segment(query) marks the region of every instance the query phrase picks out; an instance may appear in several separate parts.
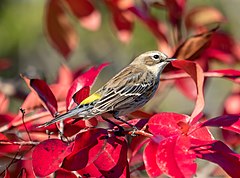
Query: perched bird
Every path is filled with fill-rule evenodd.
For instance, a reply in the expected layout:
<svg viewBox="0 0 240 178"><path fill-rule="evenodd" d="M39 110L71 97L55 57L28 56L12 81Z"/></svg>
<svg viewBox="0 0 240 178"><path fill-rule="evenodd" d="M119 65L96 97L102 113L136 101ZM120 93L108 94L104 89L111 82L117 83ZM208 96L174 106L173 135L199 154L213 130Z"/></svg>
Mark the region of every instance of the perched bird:
<svg viewBox="0 0 240 178"><path fill-rule="evenodd" d="M52 120L41 125L40 127L48 126L54 123L71 117L84 119L91 118L98 115L107 114L111 114L114 118L123 122L131 126L133 126L118 116L123 116L132 112L140 108L146 104L153 96L158 88L160 76L161 73L167 64L176 59L168 58L168 56L161 52L157 51L149 51L142 54L137 57L126 67L111 79L97 91L88 97L84 100L77 106L73 109L63 114L56 117ZM105 119L113 124L115 123L105 118Z"/></svg>

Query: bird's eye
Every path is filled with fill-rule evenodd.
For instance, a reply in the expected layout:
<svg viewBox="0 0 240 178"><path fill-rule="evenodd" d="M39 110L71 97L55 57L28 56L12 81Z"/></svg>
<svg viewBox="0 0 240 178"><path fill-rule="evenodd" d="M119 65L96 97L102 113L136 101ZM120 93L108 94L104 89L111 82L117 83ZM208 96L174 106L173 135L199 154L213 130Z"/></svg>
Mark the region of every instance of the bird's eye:
<svg viewBox="0 0 240 178"><path fill-rule="evenodd" d="M154 60L155 59L159 59L159 55L153 55Z"/></svg>

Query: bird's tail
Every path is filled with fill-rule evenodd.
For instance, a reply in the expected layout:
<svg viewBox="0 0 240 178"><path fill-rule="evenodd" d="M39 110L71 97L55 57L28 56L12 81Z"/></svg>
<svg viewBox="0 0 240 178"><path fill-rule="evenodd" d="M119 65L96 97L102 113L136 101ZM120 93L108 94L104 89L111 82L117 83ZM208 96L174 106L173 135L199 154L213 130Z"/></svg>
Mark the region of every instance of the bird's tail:
<svg viewBox="0 0 240 178"><path fill-rule="evenodd" d="M79 115L77 114L83 111L83 108L82 108L77 107L63 114L56 117L50 121L38 126L37 128L46 127L57 122L65 119L68 118L75 116Z"/></svg>

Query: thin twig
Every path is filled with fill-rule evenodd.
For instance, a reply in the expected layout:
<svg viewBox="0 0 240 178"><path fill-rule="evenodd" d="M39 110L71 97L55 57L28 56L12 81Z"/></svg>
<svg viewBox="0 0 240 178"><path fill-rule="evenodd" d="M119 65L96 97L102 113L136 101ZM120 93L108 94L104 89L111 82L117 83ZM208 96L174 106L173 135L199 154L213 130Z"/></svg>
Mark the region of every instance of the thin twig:
<svg viewBox="0 0 240 178"><path fill-rule="evenodd" d="M177 74L167 74L169 75L162 74L160 79L161 81L168 80L172 80L184 78L190 78L191 76L189 74L185 73L179 73ZM240 77L240 76L236 75L238 76L229 76L216 72L204 72L203 75L204 73L204 77L214 77L218 78L227 77L232 78L236 77Z"/></svg>
<svg viewBox="0 0 240 178"><path fill-rule="evenodd" d="M26 145L30 145L34 146L39 144L41 142L29 141L19 141L21 142L17 141L12 141L14 142L8 141L0 141L0 145L22 145L20 146Z"/></svg>
<svg viewBox="0 0 240 178"><path fill-rule="evenodd" d="M27 128L24 120L25 114L25 110L22 108L20 108L20 110L22 114L22 120L23 124L28 136L30 141L32 141L30 134Z"/></svg>
<svg viewBox="0 0 240 178"><path fill-rule="evenodd" d="M147 137L152 137L154 136L150 133L146 132L143 130L138 130L134 131L127 131L128 136L129 135L133 135L133 134L137 135L141 135Z"/></svg>

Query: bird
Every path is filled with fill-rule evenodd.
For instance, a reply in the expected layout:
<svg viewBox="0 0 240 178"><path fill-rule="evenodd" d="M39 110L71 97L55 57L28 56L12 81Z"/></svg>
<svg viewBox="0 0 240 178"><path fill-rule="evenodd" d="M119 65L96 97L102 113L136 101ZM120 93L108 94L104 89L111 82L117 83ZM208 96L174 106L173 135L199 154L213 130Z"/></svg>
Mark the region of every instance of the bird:
<svg viewBox="0 0 240 178"><path fill-rule="evenodd" d="M129 65L124 68L104 85L102 87L85 99L78 105L74 108L61 115L57 116L51 120L39 126L40 127L46 127L59 121L69 118L75 118L76 120L83 119L88 119L99 115L110 114L115 119L123 122L136 129L136 127L129 123L125 120L120 118L120 116L124 116L137 110L144 106L154 95L159 85L160 79L160 75L165 67L172 61L177 59L173 58L170 58L162 52L158 51L148 51L137 56ZM113 124L119 126L112 121L104 117L103 119Z"/></svg>

